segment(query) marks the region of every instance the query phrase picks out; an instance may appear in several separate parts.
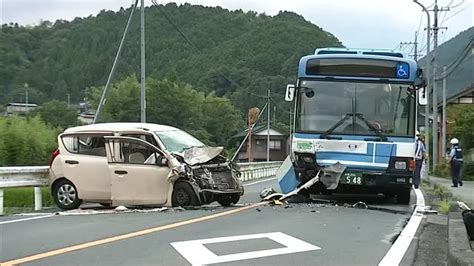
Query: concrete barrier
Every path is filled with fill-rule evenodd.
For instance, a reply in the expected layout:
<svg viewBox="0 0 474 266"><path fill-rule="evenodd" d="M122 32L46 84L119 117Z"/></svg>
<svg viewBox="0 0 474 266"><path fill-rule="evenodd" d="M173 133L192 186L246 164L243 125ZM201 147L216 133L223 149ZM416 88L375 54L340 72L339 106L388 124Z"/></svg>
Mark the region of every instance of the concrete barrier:
<svg viewBox="0 0 474 266"><path fill-rule="evenodd" d="M465 226L460 212L449 212L448 223L448 265L459 266L470 266L474 265L474 253L468 238L467 231Z"/></svg>

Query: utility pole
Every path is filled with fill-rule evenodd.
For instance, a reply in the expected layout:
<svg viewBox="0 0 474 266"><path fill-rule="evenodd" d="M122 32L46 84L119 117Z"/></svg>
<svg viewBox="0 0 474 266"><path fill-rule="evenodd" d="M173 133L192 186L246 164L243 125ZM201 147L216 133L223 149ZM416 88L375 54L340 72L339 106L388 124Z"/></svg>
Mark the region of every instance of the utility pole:
<svg viewBox="0 0 474 266"><path fill-rule="evenodd" d="M400 45L400 49L401 49L403 45L413 45L414 47L414 54L410 55L413 56L415 61L417 61L418 55L418 50L417 52L418 47L417 36L418 32L416 31L415 31L415 37L414 42L400 42L399 47Z"/></svg>
<svg viewBox="0 0 474 266"><path fill-rule="evenodd" d="M427 85L425 89L425 95L427 99L429 99L430 77L431 79L430 72L430 36L431 27L430 22L430 16L429 12L425 6L418 2L418 0L414 0L414 2L420 6L426 14L427 16L427 29L426 27L427 33L427 40L426 49L427 49L426 53L427 57L426 64ZM429 150L429 140L430 132L429 127L430 129L429 122L429 115L430 111L429 106L429 100L428 100L426 105L425 106L425 132L426 148L428 152ZM425 165L425 173L428 173L430 169L430 164L429 162L430 158L429 156Z"/></svg>
<svg viewBox="0 0 474 266"><path fill-rule="evenodd" d="M445 64L443 67L443 94L442 113L442 150L443 158L445 157L446 151L446 81L447 77L446 76L447 68Z"/></svg>
<svg viewBox="0 0 474 266"><path fill-rule="evenodd" d="M143 123L147 122L146 121L146 99L145 78L145 26L144 15L145 17L144 8L144 0L141 0L141 54L141 83L140 81L141 87L141 95L140 99L141 107L140 109L141 113L141 117L140 121Z"/></svg>
<svg viewBox="0 0 474 266"><path fill-rule="evenodd" d="M270 89L268 89L267 92L267 152L266 157L268 163L270 160L270 120L271 116L270 99Z"/></svg>
<svg viewBox="0 0 474 266"><path fill-rule="evenodd" d="M70 93L67 93L67 108L70 109Z"/></svg>
<svg viewBox="0 0 474 266"><path fill-rule="evenodd" d="M102 92L101 98L98 105L92 124L93 124L97 123L101 113L102 109L105 104L106 100L106 96L109 88L110 88L112 79L121 53L124 42L126 38L129 27L130 24L135 10L137 8L138 0L135 0L135 2L131 10L121 41L117 52L110 72L104 89Z"/></svg>
<svg viewBox="0 0 474 266"><path fill-rule="evenodd" d="M438 161L438 147L439 149L438 142L438 105L436 80L437 68L437 58L438 36L438 30L445 27L438 27L438 12L443 11L448 11L449 9L448 7L439 9L437 4L437 0L435 0L434 10L434 19L433 32L434 44L432 61L433 67L432 83L433 89L433 163L433 169L435 169L437 165Z"/></svg>

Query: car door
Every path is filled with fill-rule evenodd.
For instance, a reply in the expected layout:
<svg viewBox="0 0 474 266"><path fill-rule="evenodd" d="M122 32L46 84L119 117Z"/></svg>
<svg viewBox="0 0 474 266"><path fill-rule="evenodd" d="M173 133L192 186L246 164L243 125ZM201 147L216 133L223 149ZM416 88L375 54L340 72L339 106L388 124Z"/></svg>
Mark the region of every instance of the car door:
<svg viewBox="0 0 474 266"><path fill-rule="evenodd" d="M110 178L105 149L105 141L104 137L108 133L75 133L71 134L61 134L60 138L63 144L59 146L60 152L60 157L63 175L75 185L80 198L87 201L104 200L110 200Z"/></svg>
<svg viewBox="0 0 474 266"><path fill-rule="evenodd" d="M111 197L113 205L161 205L167 203L168 193L172 186L168 180L168 176L171 170L167 164L164 153L156 147L145 141L136 138L115 136L113 137L106 137L106 150L109 170L111 177Z"/></svg>

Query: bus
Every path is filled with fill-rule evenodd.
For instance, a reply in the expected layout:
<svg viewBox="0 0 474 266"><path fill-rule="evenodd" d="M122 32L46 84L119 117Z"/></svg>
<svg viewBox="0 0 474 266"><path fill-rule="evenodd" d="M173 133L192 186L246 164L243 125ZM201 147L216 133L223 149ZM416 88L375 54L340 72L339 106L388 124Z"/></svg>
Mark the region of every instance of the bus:
<svg viewBox="0 0 474 266"><path fill-rule="evenodd" d="M290 155L284 163L290 166L279 176L279 183L283 193L288 193L312 179L321 168L340 163L346 167L344 173L338 178L336 186L329 187L321 182L316 183L306 190L307 194L351 193L374 194L382 193L389 197L396 197L398 204L409 204L413 172L415 165L414 158L417 107L427 100L423 98L425 83L422 71L414 60L410 59L405 53L391 50L332 48L315 49L315 54L302 57L299 62L296 84L287 85L285 100L294 102L294 123L291 134L291 148Z"/></svg>

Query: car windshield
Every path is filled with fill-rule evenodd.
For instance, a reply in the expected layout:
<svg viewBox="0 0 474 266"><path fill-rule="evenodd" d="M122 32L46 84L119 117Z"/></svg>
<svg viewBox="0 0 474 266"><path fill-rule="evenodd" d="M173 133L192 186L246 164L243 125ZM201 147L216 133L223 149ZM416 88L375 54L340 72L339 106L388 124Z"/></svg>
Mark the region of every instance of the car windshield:
<svg viewBox="0 0 474 266"><path fill-rule="evenodd" d="M173 153L178 153L192 147L196 147L205 146L203 143L191 135L181 130L174 130L170 131L159 131L155 133L160 139L164 145L167 150Z"/></svg>
<svg viewBox="0 0 474 266"><path fill-rule="evenodd" d="M341 133L346 134L374 135L378 134L404 136L413 134L414 105L415 101L409 91L409 85L372 83L342 82L310 81L303 80L300 84L301 89L298 102L297 131L327 132L329 134ZM313 95L307 91L314 91Z"/></svg>

